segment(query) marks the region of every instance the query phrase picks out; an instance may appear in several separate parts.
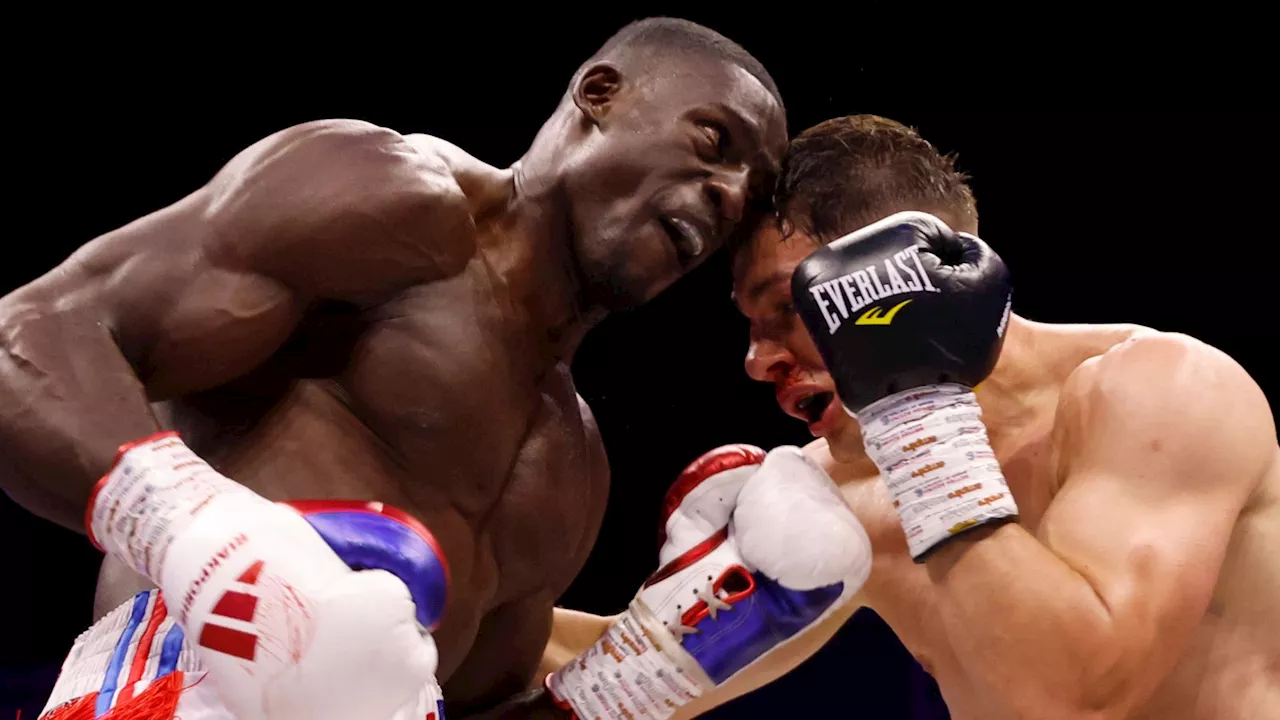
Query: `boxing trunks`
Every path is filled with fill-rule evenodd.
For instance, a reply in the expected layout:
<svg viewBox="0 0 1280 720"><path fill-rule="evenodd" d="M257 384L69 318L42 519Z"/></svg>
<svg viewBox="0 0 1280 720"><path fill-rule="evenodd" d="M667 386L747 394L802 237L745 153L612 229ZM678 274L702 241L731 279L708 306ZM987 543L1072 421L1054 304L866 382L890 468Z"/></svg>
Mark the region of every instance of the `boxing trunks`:
<svg viewBox="0 0 1280 720"><path fill-rule="evenodd" d="M77 638L39 720L236 720L222 702L192 649L187 644L183 631L169 612L161 592L155 589L140 593L108 614ZM413 710L407 709L392 720L444 720L441 688L434 684L424 688ZM230 621L226 630L236 633L235 620Z"/></svg>

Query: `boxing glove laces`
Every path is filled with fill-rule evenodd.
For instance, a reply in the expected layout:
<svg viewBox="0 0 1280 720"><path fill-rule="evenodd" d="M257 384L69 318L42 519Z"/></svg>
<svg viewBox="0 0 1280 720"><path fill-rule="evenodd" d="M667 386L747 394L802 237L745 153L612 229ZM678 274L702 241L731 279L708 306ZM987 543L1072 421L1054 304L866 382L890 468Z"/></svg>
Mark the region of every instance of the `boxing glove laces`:
<svg viewBox="0 0 1280 720"><path fill-rule="evenodd" d="M1012 285L1007 267L992 249L978 237L955 232L936 217L922 212L900 212L840 238L810 255L795 270L791 279L794 302L833 378L844 409L860 423L865 449L880 471L902 523L912 557L920 563L944 541L976 527L1017 518L1018 510L990 444L974 388L993 371L1002 348L1011 308Z"/></svg>

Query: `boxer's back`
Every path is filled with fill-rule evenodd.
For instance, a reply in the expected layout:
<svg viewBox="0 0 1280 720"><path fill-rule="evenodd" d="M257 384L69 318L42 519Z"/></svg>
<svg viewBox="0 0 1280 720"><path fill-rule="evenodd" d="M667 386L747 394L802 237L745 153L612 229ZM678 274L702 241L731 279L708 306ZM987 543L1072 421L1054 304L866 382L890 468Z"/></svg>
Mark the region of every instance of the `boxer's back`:
<svg viewBox="0 0 1280 720"><path fill-rule="evenodd" d="M1280 626L1280 566L1275 559L1280 550L1280 456L1267 474L1259 478L1249 500L1236 520L1210 603L1180 661L1135 717L1168 720L1240 720L1267 716L1280 706L1280 643L1274 629ZM952 716L959 719L991 717L999 713L982 700L950 646L925 567L912 562L892 501L869 461L835 462L822 440L808 450L826 465L867 529L876 552L872 575L862 591L863 602L883 617L908 648L937 679ZM1035 535L1041 520L1059 492L1057 462L1076 451L1060 433L1059 396L1071 373L1086 359L1102 354L1123 339L1149 331L1098 327L1075 333L1061 357L1044 359L1054 377L1036 410L1015 433L1001 435L1000 429L993 429L993 444L1022 511L1021 524Z"/></svg>

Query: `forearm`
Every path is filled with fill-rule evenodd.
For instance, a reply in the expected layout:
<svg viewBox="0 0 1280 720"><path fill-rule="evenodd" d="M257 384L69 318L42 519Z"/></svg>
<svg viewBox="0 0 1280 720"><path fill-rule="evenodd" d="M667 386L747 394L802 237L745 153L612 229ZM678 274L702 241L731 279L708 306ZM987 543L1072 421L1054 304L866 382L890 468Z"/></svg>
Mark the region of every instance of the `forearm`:
<svg viewBox="0 0 1280 720"><path fill-rule="evenodd" d="M0 454L5 458L0 470L0 488L32 512L77 531L83 530L85 508L96 481L108 470L120 445L155 433L159 429L143 387L104 323L88 312L60 308L52 303L25 302L11 296L0 303L0 428Z"/></svg>
<svg viewBox="0 0 1280 720"><path fill-rule="evenodd" d="M1070 717L1077 713L1104 711L1124 677L1114 620L1104 599L1086 578L1018 524L1006 524L997 528L978 530L949 542L928 560L927 566L937 597L937 606L949 641L971 680L993 697L1001 699L1020 717Z"/></svg>

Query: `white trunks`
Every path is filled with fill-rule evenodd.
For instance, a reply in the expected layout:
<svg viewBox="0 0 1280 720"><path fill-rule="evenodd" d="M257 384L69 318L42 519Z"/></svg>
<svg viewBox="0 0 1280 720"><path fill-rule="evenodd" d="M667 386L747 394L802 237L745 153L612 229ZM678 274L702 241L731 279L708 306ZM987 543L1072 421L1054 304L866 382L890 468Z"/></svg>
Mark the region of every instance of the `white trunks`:
<svg viewBox="0 0 1280 720"><path fill-rule="evenodd" d="M39 720L236 720L225 707L188 644L182 629L169 614L159 589L140 593L108 614L77 638ZM443 703L438 685L424 689L417 707L435 708L434 712L405 711L395 718L444 720Z"/></svg>
<svg viewBox="0 0 1280 720"><path fill-rule="evenodd" d="M184 720L235 720L221 706L210 683L201 682L205 677L194 654L184 641L184 633L169 614L159 590L140 593L105 616L77 638L41 715L41 720L92 720L102 718L138 720L169 720L179 713Z"/></svg>

